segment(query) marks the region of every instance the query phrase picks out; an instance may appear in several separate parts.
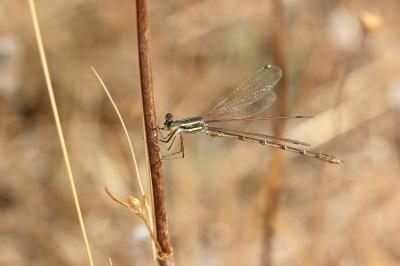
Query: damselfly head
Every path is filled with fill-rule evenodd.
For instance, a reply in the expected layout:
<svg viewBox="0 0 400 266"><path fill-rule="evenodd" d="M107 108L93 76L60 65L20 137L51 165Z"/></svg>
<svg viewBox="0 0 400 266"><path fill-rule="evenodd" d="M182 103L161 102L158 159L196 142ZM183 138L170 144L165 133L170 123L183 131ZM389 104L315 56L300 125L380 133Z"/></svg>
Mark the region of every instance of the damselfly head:
<svg viewBox="0 0 400 266"><path fill-rule="evenodd" d="M167 113L165 116L165 120L166 124L168 122L173 122L173 115L171 113Z"/></svg>
<svg viewBox="0 0 400 266"><path fill-rule="evenodd" d="M171 113L167 113L165 116L164 128L168 130L171 130L173 125L175 124L173 119L173 115Z"/></svg>

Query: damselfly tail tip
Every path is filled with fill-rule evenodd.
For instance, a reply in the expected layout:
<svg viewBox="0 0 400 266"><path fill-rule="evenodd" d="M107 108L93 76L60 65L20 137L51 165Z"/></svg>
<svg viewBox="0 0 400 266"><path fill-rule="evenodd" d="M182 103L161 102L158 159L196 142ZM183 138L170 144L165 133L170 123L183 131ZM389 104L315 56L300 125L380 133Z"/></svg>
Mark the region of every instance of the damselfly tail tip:
<svg viewBox="0 0 400 266"><path fill-rule="evenodd" d="M334 156L325 154L319 154L317 157L317 158L330 163L336 164L340 164L344 163L344 161L340 159L338 159Z"/></svg>

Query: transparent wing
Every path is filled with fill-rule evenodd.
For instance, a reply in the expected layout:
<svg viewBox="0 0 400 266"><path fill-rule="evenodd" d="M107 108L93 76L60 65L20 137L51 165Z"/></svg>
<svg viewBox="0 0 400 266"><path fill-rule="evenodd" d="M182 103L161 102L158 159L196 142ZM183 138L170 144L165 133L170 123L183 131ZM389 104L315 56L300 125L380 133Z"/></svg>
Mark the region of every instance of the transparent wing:
<svg viewBox="0 0 400 266"><path fill-rule="evenodd" d="M282 71L278 66L272 65L268 65L259 69L253 77L245 81L226 98L222 101L206 116L206 120L237 119L244 118L248 118L260 113L272 105L276 98L276 96L272 90L282 76Z"/></svg>

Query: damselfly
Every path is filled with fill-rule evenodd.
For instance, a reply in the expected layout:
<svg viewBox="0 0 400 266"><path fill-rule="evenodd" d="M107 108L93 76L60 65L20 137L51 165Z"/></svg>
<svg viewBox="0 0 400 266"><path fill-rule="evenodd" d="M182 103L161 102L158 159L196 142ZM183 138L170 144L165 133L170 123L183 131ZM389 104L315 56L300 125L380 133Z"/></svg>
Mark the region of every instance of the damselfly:
<svg viewBox="0 0 400 266"><path fill-rule="evenodd" d="M179 156L184 157L184 146L182 134L192 134L201 133L216 137L226 137L233 138L238 140L252 142L273 147L322 160L326 162L334 163L338 164L343 162L334 156L315 152L288 145L289 144L304 146L310 146L309 144L294 140L267 135L265 134L226 129L212 126L214 123L249 120L262 120L277 119L300 118L308 118L304 116L251 118L272 105L276 99L276 95L272 90L281 78L282 72L278 66L272 65L268 65L259 69L253 77L245 81L226 98L213 108L207 116L192 117L179 120L174 120L173 116L170 112L165 115L165 121L163 127L159 127L160 141L169 145L167 149L169 151L172 147L178 135L180 140L180 147L178 151L169 154L165 158L173 158L170 156ZM165 137L160 130L169 131Z"/></svg>

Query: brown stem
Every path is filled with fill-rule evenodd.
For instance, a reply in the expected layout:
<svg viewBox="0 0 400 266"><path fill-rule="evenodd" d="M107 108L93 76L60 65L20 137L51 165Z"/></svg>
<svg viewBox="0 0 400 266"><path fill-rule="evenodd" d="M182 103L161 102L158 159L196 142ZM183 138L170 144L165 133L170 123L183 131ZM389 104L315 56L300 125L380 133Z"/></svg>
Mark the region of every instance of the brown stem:
<svg viewBox="0 0 400 266"><path fill-rule="evenodd" d="M272 11L274 15L272 28L273 32L272 41L273 39L273 46L275 61L276 65L277 65L282 69L283 75L278 85L279 87L277 91L279 103L278 108L278 112L280 116L288 116L287 105L286 101L287 99L287 92L288 82L286 58L286 47L285 28L284 13L283 0L272 0ZM281 130L283 127L282 121L277 121L275 128L276 132L275 133L281 134Z"/></svg>
<svg viewBox="0 0 400 266"><path fill-rule="evenodd" d="M168 220L166 206L166 191L165 180L162 169L162 164L160 158L160 150L158 145L156 145L158 138L156 128L156 120L153 89L149 39L149 0L136 0L137 21L138 43L139 66L140 70L141 86L146 137L148 150L152 183L154 202L154 209L157 238L162 248L162 254L159 254L159 265L174 265L172 253L173 250L170 241L168 231Z"/></svg>
<svg viewBox="0 0 400 266"><path fill-rule="evenodd" d="M283 160L282 151L274 151L273 159L269 167L265 185L264 194L265 203L264 210L263 239L263 251L261 261L263 266L268 266L272 265L272 245L274 237L274 226L276 215L279 209L280 193L281 195ZM279 84L279 87L277 91L279 103L278 106L278 114L281 116L287 116L287 89L288 85L287 75L285 41L285 34L284 11L282 0L272 0L272 14L274 15L272 28L273 34L272 36L275 59L275 63L283 70L283 76ZM273 124L274 134L279 137L282 133L284 122L283 120L277 120Z"/></svg>

